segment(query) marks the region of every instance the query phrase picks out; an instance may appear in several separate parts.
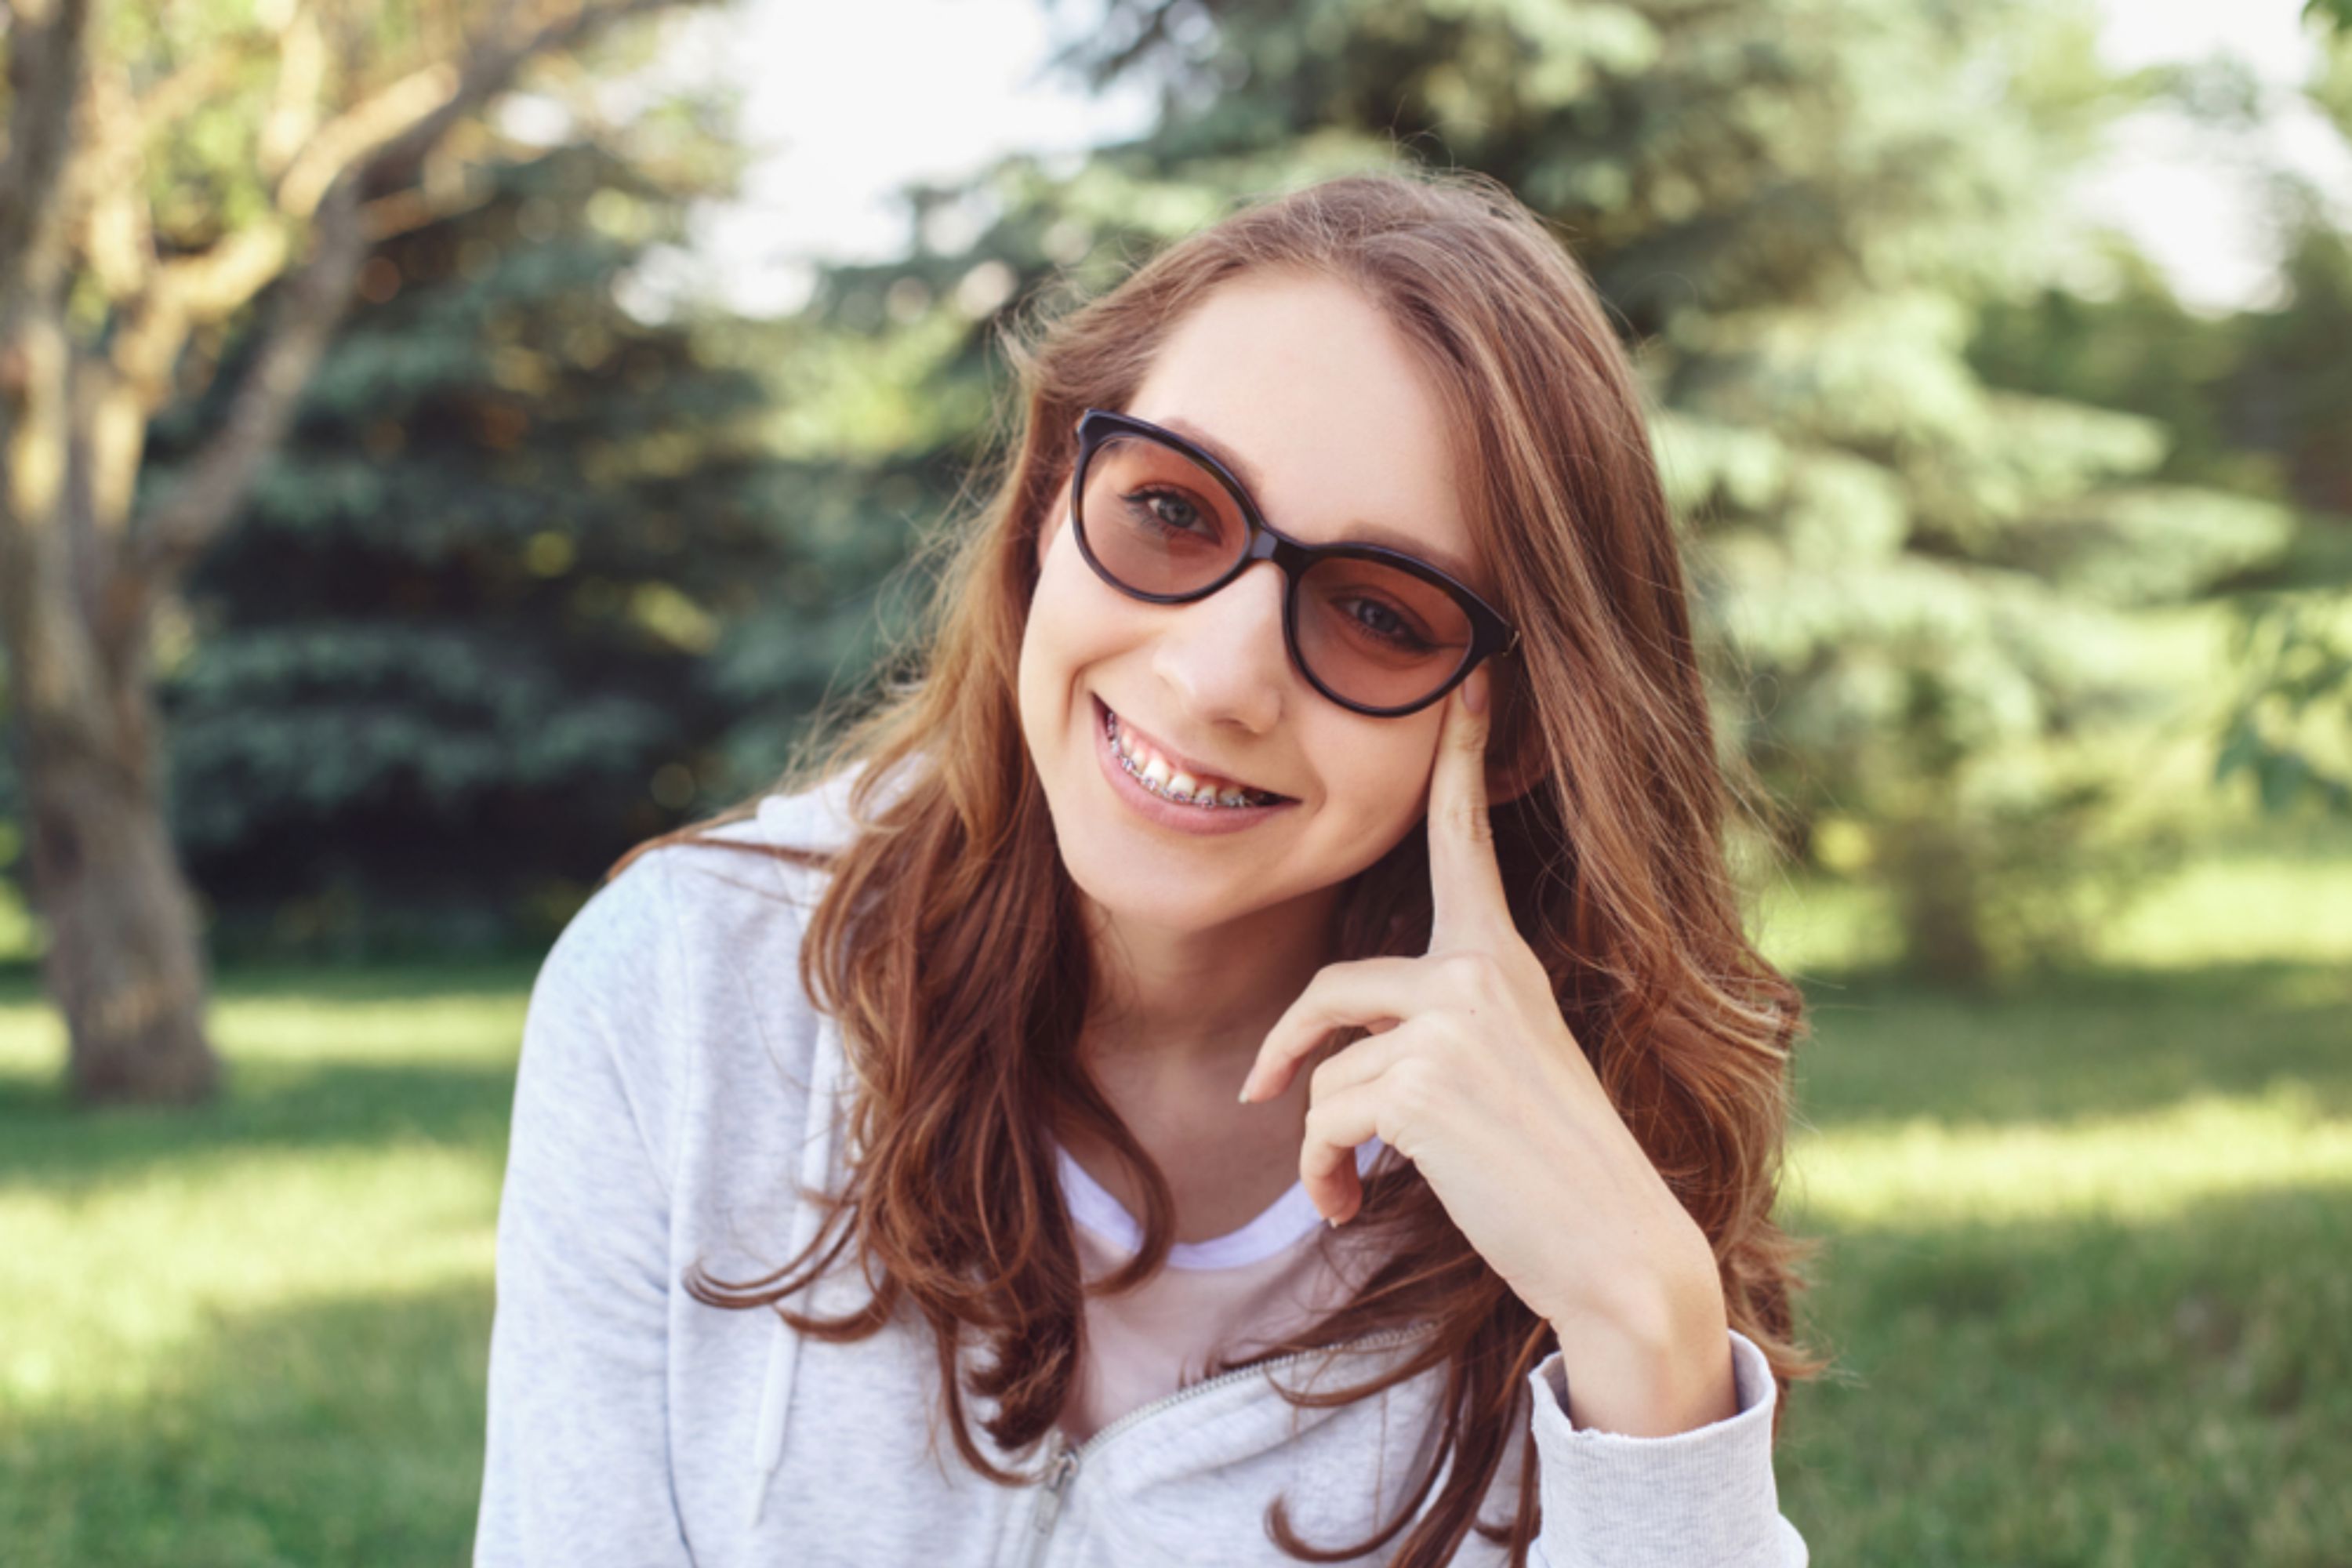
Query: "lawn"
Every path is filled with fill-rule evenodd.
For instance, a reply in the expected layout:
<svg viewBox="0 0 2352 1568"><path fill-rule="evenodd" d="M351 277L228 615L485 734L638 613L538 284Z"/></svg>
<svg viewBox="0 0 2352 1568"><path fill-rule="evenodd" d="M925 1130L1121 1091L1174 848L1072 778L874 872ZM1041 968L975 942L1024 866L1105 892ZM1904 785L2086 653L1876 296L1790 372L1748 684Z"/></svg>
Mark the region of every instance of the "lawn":
<svg viewBox="0 0 2352 1568"><path fill-rule="evenodd" d="M1876 917L1844 896L1791 889L1763 921L1768 946L1806 981L1818 1032L1804 1052L1787 1219L1828 1241L1806 1316L1838 1365L1792 1398L1779 1462L1783 1504L1824 1564L2333 1565L2352 1557L2352 832L2255 833L2186 868L2114 928L2095 968L2000 1001L1959 1000L1904 989L1841 957ZM234 1091L203 1113L70 1114L55 1089L59 1033L26 981L0 982L0 1553L13 1568L457 1563L468 1554L478 1475L495 1209L528 968L223 976L214 1017Z"/></svg>

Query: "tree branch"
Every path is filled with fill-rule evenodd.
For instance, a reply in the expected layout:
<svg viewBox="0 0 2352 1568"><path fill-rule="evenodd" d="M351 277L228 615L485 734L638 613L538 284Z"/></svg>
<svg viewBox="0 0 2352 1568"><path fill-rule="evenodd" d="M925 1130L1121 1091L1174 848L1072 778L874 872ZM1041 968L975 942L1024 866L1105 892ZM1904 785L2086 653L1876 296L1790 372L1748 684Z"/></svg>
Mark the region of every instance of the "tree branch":
<svg viewBox="0 0 2352 1568"><path fill-rule="evenodd" d="M10 124L7 156L0 164L0 354L11 352L16 319L27 296L44 293L60 281L63 260L59 244L58 200L71 143L75 104L84 74L83 59L89 16L88 0L49 0L45 12L31 6L17 7L9 50ZM16 370L0 363L0 395L14 402Z"/></svg>
<svg viewBox="0 0 2352 1568"><path fill-rule="evenodd" d="M367 246L359 210L359 174L354 170L333 185L317 209L312 256L295 271L263 345L238 387L225 425L191 464L191 472L163 500L136 519L125 536L120 567L107 600L105 637L126 635L143 619L147 602L157 586L179 574L215 538L243 501L258 466L283 437L304 388L341 316Z"/></svg>
<svg viewBox="0 0 2352 1568"><path fill-rule="evenodd" d="M603 5L586 5L507 45L485 47L459 74L444 64L413 74L322 127L310 147L331 147L343 163L332 170L305 152L278 184L279 210L292 217L315 205L317 245L289 283L282 307L233 402L227 423L193 462L189 476L133 523L125 539L120 578L110 595L109 620L124 635L141 620L153 588L176 575L216 537L243 501L255 473L289 426L298 401L347 305L368 241L359 197L363 184L418 159L464 117L478 112L539 56L576 47L595 32L629 17L689 4L694 0L614 0ZM225 265L213 279L225 289L235 286L236 268ZM274 224L254 233L283 233ZM262 256L243 258L257 269Z"/></svg>

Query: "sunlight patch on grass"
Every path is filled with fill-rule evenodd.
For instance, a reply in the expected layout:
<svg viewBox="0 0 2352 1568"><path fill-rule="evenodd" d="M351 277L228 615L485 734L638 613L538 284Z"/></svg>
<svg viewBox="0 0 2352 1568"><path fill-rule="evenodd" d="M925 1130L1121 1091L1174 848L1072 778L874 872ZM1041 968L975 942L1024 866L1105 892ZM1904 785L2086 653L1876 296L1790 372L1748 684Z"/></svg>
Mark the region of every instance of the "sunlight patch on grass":
<svg viewBox="0 0 2352 1568"><path fill-rule="evenodd" d="M477 996L459 995L361 1005L302 996L240 999L217 1010L225 1047L238 1062L298 1063L308 1068L324 1063L424 1065L474 1064L511 1058L523 1026L523 998L502 999L494 1005Z"/></svg>
<svg viewBox="0 0 2352 1568"><path fill-rule="evenodd" d="M2201 1097L2147 1112L2026 1124L1859 1123L1792 1136L1786 1195L1792 1215L1851 1229L1912 1231L1960 1225L2095 1215L2134 1222L2170 1219L2203 1199L2289 1189L2340 1189L2352 1199L2352 1121L2326 1118L2308 1086L2287 1081L2254 1097Z"/></svg>
<svg viewBox="0 0 2352 1568"><path fill-rule="evenodd" d="M2352 962L2352 866L2337 855L2301 858L2242 857L2193 863L2151 890L2102 933L2100 956L2105 963L2144 968L2189 969L2230 963L2282 960L2318 963Z"/></svg>
<svg viewBox="0 0 2352 1568"><path fill-rule="evenodd" d="M231 1064L274 1068L290 1063L307 1068L331 1064L468 1065L510 1060L520 1035L528 986L519 993L488 996L472 994L362 1000L317 995L257 996L236 994L234 981L211 1003L207 1020L215 1046ZM46 1000L36 996L24 1005L0 1004L0 1075L44 1083L56 1079L63 1064L66 1038L62 1021Z"/></svg>
<svg viewBox="0 0 2352 1568"><path fill-rule="evenodd" d="M147 1169L137 1179L72 1195L0 1190L0 1411L136 1402L226 1317L357 1295L415 1293L462 1282L489 1288L500 1172L477 1150L420 1145L365 1150L297 1150L213 1154Z"/></svg>

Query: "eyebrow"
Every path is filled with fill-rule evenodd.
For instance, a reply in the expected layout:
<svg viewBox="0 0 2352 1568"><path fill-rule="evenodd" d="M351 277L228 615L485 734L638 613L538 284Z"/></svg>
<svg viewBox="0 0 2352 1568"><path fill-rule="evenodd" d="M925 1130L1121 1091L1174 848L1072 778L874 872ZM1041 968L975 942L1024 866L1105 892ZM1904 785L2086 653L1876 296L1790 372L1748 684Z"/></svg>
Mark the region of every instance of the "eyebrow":
<svg viewBox="0 0 2352 1568"><path fill-rule="evenodd" d="M1432 548L1423 542L1383 525L1355 521L1349 525L1353 531L1343 542L1369 542L1402 552L1433 564L1485 597L1487 593L1468 563L1450 551ZM1260 475L1246 459L1198 425L1172 414L1158 422L1166 428L1190 439L1228 468L1252 494L1253 500L1263 487Z"/></svg>

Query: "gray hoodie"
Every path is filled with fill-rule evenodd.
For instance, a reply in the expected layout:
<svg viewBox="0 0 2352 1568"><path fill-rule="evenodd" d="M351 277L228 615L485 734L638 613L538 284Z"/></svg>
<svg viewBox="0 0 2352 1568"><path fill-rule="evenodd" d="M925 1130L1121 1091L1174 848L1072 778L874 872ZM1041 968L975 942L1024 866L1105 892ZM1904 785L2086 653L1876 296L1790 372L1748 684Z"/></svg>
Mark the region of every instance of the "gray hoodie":
<svg viewBox="0 0 2352 1568"><path fill-rule="evenodd" d="M910 1314L850 1345L803 1339L770 1312L702 1306L680 1284L693 1263L724 1282L761 1279L800 1252L818 1220L795 1186L839 1188L846 1175L841 1036L798 984L796 948L824 874L726 847L668 846L646 854L592 897L552 944L528 1002L499 1226L485 1471L474 1557L478 1568L750 1568L922 1565L1291 1564L1263 1522L1278 1496L1305 1540L1322 1546L1362 1538L1391 1516L1431 1446L1443 1368L1333 1410L1295 1410L1266 1382L1269 1369L1294 1389L1353 1383L1410 1352L1417 1328L1206 1380L1124 1415L1076 1447L1056 1434L1023 1454L1004 1451L974 1426L983 1453L1034 1483L1003 1488L970 1470L936 1417L940 1379L929 1330ZM1735 1330L1730 1338L1740 1413L1696 1431L1646 1439L1572 1427L1557 1351L1529 1373L1533 1419L1513 1434L1480 1519L1508 1522L1525 1441L1537 1445L1543 1529L1530 1561L1554 1568L1803 1568L1809 1552L1778 1508L1770 1440L1775 1386L1759 1349ZM812 846L839 844L848 831L845 777L799 795L772 795L723 837ZM835 1316L871 1299L854 1264L819 1279L795 1308ZM1473 1533L1454 1562L1503 1563L1506 1552ZM967 1411L984 1420L994 1403L968 1394Z"/></svg>

